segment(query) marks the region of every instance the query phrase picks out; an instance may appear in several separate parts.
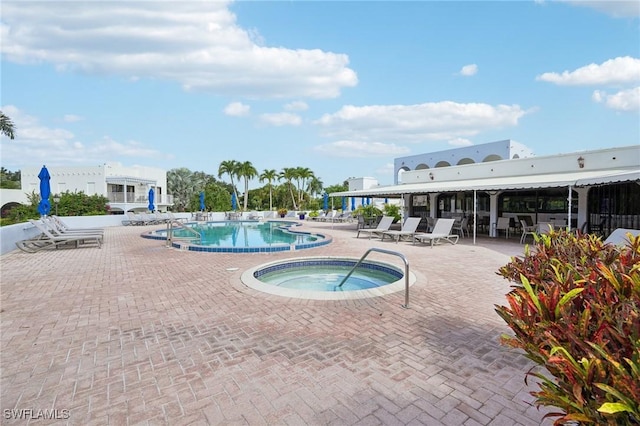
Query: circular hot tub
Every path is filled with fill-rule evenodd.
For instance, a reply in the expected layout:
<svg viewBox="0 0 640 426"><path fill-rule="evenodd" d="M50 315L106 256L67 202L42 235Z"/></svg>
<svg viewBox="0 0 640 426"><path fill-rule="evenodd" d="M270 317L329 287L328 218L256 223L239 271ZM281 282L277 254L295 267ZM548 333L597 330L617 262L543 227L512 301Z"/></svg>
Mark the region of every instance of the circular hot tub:
<svg viewBox="0 0 640 426"><path fill-rule="evenodd" d="M265 264L249 269L242 274L241 279L244 284L253 289L270 294L293 298L317 300L332 300L355 299L377 297L405 290L406 282L403 269L387 263L367 260L363 262L354 269L359 259L339 257L305 257L278 261ZM415 282L415 276L409 273L409 286Z"/></svg>

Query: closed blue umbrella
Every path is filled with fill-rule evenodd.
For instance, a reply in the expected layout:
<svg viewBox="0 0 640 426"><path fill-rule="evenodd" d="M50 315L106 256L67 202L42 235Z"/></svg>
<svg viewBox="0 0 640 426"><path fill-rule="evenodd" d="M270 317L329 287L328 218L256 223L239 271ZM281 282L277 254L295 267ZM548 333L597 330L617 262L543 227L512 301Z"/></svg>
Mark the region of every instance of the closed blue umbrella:
<svg viewBox="0 0 640 426"><path fill-rule="evenodd" d="M234 210L234 212L237 208L237 201L235 193L236 192L232 193L231 203L232 205L232 210Z"/></svg>
<svg viewBox="0 0 640 426"><path fill-rule="evenodd" d="M149 200L148 210L152 212L155 211L154 200L154 192L153 188L150 188L148 196Z"/></svg>
<svg viewBox="0 0 640 426"><path fill-rule="evenodd" d="M369 205L371 204L371 199L372 198L368 197L366 199L366 204Z"/></svg>
<svg viewBox="0 0 640 426"><path fill-rule="evenodd" d="M355 206L355 197L351 197L351 210L354 211L355 211L356 207Z"/></svg>
<svg viewBox="0 0 640 426"><path fill-rule="evenodd" d="M200 200L200 210L203 211L205 210L205 196L204 192L200 192L199 198Z"/></svg>
<svg viewBox="0 0 640 426"><path fill-rule="evenodd" d="M324 193L323 200L323 207L325 211L328 210L328 201L329 197L327 193Z"/></svg>
<svg viewBox="0 0 640 426"><path fill-rule="evenodd" d="M46 216L51 210L51 205L49 201L49 197L51 193L50 186L50 175L46 166L43 166L38 176L40 180L40 193L41 199L38 205L38 211L42 216Z"/></svg>
<svg viewBox="0 0 640 426"><path fill-rule="evenodd" d="M362 197L361 200L361 206L364 206L365 204L365 197Z"/></svg>
<svg viewBox="0 0 640 426"><path fill-rule="evenodd" d="M389 203L388 198L385 198L385 199L384 203L387 204Z"/></svg>
<svg viewBox="0 0 640 426"><path fill-rule="evenodd" d="M347 201L346 197L342 197L342 211L344 212L347 208Z"/></svg>

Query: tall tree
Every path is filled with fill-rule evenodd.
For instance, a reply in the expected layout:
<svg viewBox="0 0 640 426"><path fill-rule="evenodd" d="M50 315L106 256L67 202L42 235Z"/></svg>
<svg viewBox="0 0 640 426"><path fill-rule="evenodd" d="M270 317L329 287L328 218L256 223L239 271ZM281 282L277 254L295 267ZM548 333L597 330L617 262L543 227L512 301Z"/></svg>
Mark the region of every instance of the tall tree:
<svg viewBox="0 0 640 426"><path fill-rule="evenodd" d="M306 189L310 196L315 197L322 193L323 189L323 182L319 179L317 177L313 176L308 182L307 189Z"/></svg>
<svg viewBox="0 0 640 426"><path fill-rule="evenodd" d="M244 178L244 199L243 210L247 211L249 190L248 185L249 180L259 175L256 169L250 161L244 161L246 162L239 163L237 171L239 177Z"/></svg>
<svg viewBox="0 0 640 426"><path fill-rule="evenodd" d="M277 179L278 177L276 170L272 169L265 169L259 177L261 182L268 181L269 191L269 199L270 203L269 204L270 211L273 211L273 188L272 184L273 180Z"/></svg>
<svg viewBox="0 0 640 426"><path fill-rule="evenodd" d="M7 116L1 111L0 112L0 133L3 134L13 140L14 138L14 125L10 118Z"/></svg>
<svg viewBox="0 0 640 426"><path fill-rule="evenodd" d="M301 205L303 203L305 190L307 185L307 181L315 175L309 168L301 167L296 167L296 171L298 183L298 200Z"/></svg>
<svg viewBox="0 0 640 426"><path fill-rule="evenodd" d="M234 177L238 177L238 172L240 163L235 160L227 160L221 162L219 166L218 173L218 177L221 178L224 174L228 175L231 181L231 184L233 188L233 193L235 196L236 200L238 200L238 196L236 187L234 181Z"/></svg>
<svg viewBox="0 0 640 426"><path fill-rule="evenodd" d="M180 211L184 211L188 206L190 200L194 194L196 181L194 179L193 173L187 168L178 168L172 169L167 172L167 189L169 193L173 194L174 204L175 208Z"/></svg>
<svg viewBox="0 0 640 426"><path fill-rule="evenodd" d="M293 204L293 209L296 210L298 209L293 189L293 185L292 180L296 178L297 174L295 168L283 168L279 176L286 181L288 186L291 197Z"/></svg>

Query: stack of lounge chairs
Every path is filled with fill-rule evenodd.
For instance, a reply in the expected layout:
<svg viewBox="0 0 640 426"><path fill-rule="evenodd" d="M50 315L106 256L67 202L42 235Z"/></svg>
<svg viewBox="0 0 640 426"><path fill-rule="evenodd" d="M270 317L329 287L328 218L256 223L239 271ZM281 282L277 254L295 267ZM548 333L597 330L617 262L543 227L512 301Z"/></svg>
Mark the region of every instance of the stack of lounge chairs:
<svg viewBox="0 0 640 426"><path fill-rule="evenodd" d="M42 233L33 238L16 242L17 247L21 250L30 253L34 253L46 249L53 249L67 247L77 247L96 246L100 248L104 238L104 231L100 228L72 228L68 226L59 218L54 216L50 216L37 220L30 220L28 221Z"/></svg>

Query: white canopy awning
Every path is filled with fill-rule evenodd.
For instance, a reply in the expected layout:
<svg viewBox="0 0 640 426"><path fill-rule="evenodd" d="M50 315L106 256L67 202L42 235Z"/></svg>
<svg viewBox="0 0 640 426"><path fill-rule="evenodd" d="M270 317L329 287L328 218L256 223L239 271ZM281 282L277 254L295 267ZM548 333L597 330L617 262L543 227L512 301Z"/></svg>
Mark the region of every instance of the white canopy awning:
<svg viewBox="0 0 640 426"><path fill-rule="evenodd" d="M107 176L105 179L106 183L111 184L123 185L130 184L137 184L137 183L145 185L156 185L157 181L155 180L131 176Z"/></svg>
<svg viewBox="0 0 640 426"><path fill-rule="evenodd" d="M362 196L375 197L383 197L406 194L423 193L434 193L468 191L495 191L533 189L578 186L587 186L619 182L640 180L640 170L612 170L607 170L529 175L524 175L494 178L459 180L452 180L441 182L428 182L383 186L360 190L331 193L330 196L345 196L358 197Z"/></svg>

